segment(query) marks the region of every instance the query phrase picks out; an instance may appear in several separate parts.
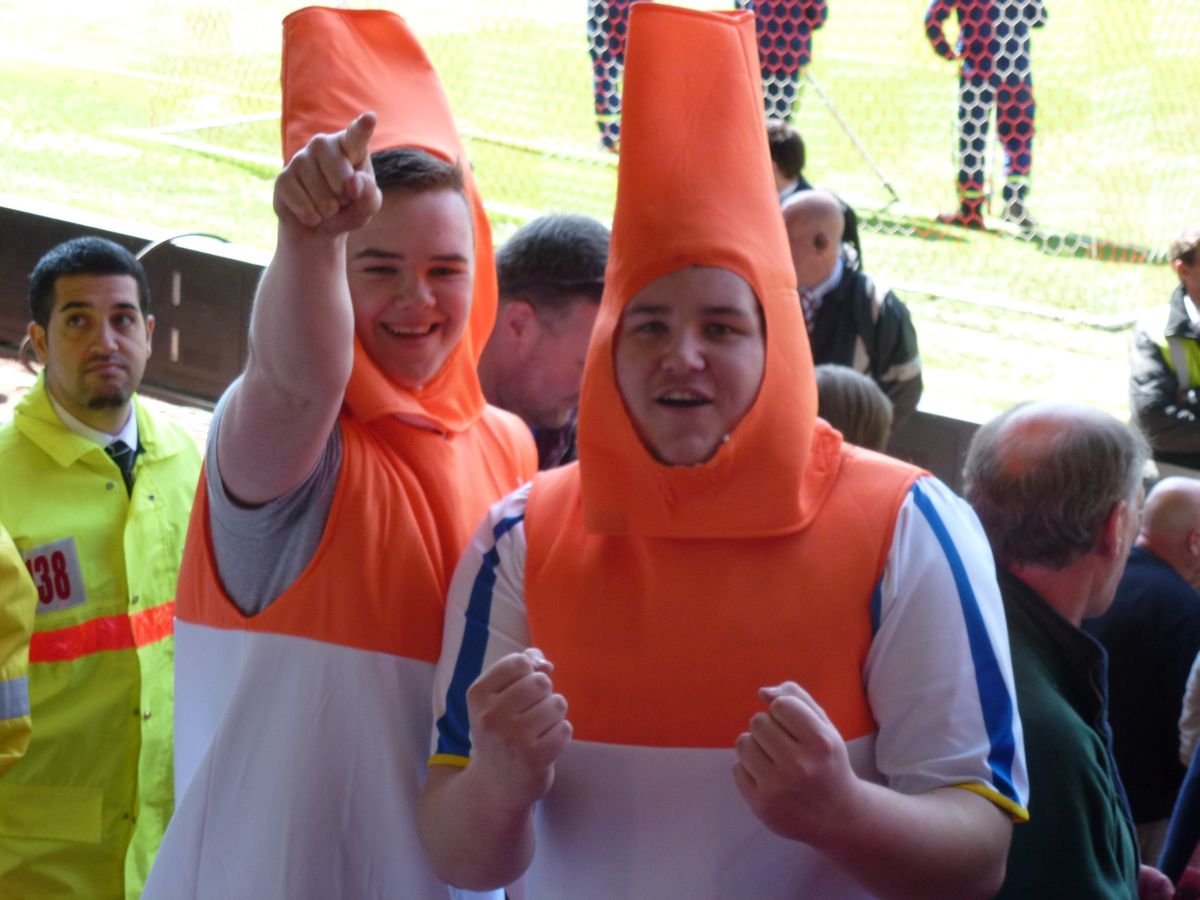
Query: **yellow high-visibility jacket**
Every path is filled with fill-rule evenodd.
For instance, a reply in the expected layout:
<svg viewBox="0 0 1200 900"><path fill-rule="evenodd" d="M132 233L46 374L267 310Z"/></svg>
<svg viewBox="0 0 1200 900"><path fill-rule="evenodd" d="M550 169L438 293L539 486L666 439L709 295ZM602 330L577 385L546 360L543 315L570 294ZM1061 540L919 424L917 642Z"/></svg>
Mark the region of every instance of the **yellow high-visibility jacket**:
<svg viewBox="0 0 1200 900"><path fill-rule="evenodd" d="M29 743L31 725L27 674L29 637L32 631L37 595L23 562L6 530L0 525L0 777L21 757Z"/></svg>
<svg viewBox="0 0 1200 900"><path fill-rule="evenodd" d="M0 897L138 898L173 808L173 613L175 584L200 462L195 442L181 429L154 421L135 398L140 445L131 497L127 493L118 468L101 447L65 428L51 406L41 377L0 432L0 516L27 565L38 593L34 630L29 645L29 691L33 733L26 755L0 779Z"/></svg>

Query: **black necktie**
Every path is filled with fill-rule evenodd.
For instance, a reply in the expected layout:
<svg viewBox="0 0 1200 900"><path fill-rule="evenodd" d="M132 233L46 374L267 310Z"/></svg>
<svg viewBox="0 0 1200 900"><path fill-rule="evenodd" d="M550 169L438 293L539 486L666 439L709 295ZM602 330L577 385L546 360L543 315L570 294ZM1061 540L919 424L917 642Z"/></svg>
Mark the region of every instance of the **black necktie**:
<svg viewBox="0 0 1200 900"><path fill-rule="evenodd" d="M121 471L127 492L131 494L134 477L134 467L136 455L136 451L121 440L115 440L105 448L106 453L112 458Z"/></svg>

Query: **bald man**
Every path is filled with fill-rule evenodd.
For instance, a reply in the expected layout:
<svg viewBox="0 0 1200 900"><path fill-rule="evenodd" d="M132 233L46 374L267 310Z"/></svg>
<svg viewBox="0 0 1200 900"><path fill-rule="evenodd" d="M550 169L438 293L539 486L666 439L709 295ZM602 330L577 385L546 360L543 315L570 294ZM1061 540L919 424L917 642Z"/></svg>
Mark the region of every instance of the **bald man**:
<svg viewBox="0 0 1200 900"><path fill-rule="evenodd" d="M1168 478L1158 483L1147 497L1143 521L1111 609L1083 626L1103 644L1109 653L1110 716L1115 754L1127 791L1145 859L1157 859L1174 801L1186 770L1178 757L1178 722L1188 674L1200 645L1200 481L1184 478Z"/></svg>
<svg viewBox="0 0 1200 900"><path fill-rule="evenodd" d="M870 376L891 400L894 410L893 428L898 430L913 413L922 392L921 367L915 331L907 309L895 295L867 275L848 266L841 251L845 219L840 201L831 193L809 189L792 195L783 203L783 215L815 364L830 363L845 365Z"/></svg>
<svg viewBox="0 0 1200 900"><path fill-rule="evenodd" d="M994 553L1007 620L1030 779L1029 821L1014 828L1000 900L1059 900L1063 897L1170 899L1172 888L1161 873L1139 864L1135 832L1109 742L1104 692L1105 653L1081 628L1084 619L1104 613L1112 602L1138 531L1142 468L1150 451L1140 434L1106 413L1079 405L1042 403L1019 406L983 425L972 439L964 470L964 495L979 516Z"/></svg>

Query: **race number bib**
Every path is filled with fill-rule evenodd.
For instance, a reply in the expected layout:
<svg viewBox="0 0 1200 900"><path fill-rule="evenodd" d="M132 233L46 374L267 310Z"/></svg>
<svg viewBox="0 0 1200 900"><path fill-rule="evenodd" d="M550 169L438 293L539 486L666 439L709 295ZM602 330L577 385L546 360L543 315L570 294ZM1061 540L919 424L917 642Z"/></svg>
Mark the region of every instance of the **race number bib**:
<svg viewBox="0 0 1200 900"><path fill-rule="evenodd" d="M37 613L42 614L76 607L85 603L87 598L75 543L71 536L60 540L24 551L22 556L38 591Z"/></svg>

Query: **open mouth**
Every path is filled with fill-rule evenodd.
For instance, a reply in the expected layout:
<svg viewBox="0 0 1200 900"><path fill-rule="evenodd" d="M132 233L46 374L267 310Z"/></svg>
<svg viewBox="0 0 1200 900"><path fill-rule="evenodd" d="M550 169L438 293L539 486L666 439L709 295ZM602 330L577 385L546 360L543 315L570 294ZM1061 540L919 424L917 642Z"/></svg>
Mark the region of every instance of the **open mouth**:
<svg viewBox="0 0 1200 900"><path fill-rule="evenodd" d="M708 405L713 401L706 396L693 391L681 390L673 390L665 393L654 399L657 404L673 408L693 408Z"/></svg>
<svg viewBox="0 0 1200 900"><path fill-rule="evenodd" d="M423 338L431 335L441 327L439 322L416 325L401 325L384 323L380 326L389 335L402 338Z"/></svg>

